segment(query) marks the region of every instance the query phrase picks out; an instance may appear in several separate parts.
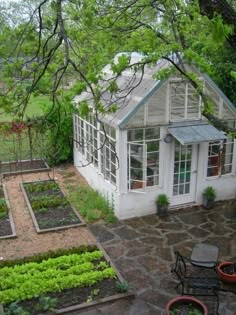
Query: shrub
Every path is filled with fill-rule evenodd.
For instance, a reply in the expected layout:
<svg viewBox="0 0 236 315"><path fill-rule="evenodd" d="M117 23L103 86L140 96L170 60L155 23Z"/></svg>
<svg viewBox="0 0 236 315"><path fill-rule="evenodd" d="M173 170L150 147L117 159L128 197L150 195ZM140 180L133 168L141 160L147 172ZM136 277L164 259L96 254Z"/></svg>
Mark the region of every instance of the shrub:
<svg viewBox="0 0 236 315"><path fill-rule="evenodd" d="M214 200L216 197L216 191L212 186L208 186L204 189L203 193L203 197L204 196L209 200Z"/></svg>
<svg viewBox="0 0 236 315"><path fill-rule="evenodd" d="M118 292L123 293L127 292L129 288L129 286L127 282L125 281L122 282L118 281L117 280L116 285Z"/></svg>
<svg viewBox="0 0 236 315"><path fill-rule="evenodd" d="M157 196L156 203L159 205L164 206L168 206L170 202L168 196L165 194L160 194Z"/></svg>

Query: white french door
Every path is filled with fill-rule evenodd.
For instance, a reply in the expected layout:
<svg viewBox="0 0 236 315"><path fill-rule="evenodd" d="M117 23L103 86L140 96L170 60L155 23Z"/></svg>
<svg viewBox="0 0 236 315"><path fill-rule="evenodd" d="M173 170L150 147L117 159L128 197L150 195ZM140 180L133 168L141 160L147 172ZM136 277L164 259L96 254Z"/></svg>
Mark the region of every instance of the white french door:
<svg viewBox="0 0 236 315"><path fill-rule="evenodd" d="M197 170L197 153L198 145L182 145L176 140L175 140L172 147L172 163L170 175L170 180L171 184L169 188L169 193L171 197L171 205L175 205L187 203L195 201L196 188Z"/></svg>

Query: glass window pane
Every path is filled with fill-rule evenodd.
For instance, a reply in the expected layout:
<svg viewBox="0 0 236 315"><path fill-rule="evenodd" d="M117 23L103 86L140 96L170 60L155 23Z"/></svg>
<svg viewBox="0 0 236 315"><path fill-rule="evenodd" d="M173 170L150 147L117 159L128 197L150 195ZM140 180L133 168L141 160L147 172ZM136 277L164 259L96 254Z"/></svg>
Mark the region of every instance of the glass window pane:
<svg viewBox="0 0 236 315"><path fill-rule="evenodd" d="M159 139L160 137L160 128L146 128L145 131L145 140L152 139Z"/></svg>
<svg viewBox="0 0 236 315"><path fill-rule="evenodd" d="M185 187L185 194L191 193L190 192L190 184L186 184Z"/></svg>
<svg viewBox="0 0 236 315"><path fill-rule="evenodd" d="M151 141L153 142L147 142L147 152L155 152L159 151L159 142L154 141L156 142Z"/></svg>
<svg viewBox="0 0 236 315"><path fill-rule="evenodd" d="M153 139L158 139L154 141L147 140L142 137L145 135L152 140L154 137L159 137L159 132L159 128L148 128L146 129L136 129L128 130L128 140L134 142L136 140L137 144L132 143L128 143L128 166L133 169L128 171L128 175L130 176L129 181L133 180L145 183L142 187L143 188L150 186L159 185L159 143L159 138L155 138ZM134 184L136 185L130 183L128 186L131 189L137 189L138 184ZM135 186L137 188L131 188Z"/></svg>
<svg viewBox="0 0 236 315"><path fill-rule="evenodd" d="M131 129L133 130L128 130L128 141L139 141L143 140L143 129Z"/></svg>

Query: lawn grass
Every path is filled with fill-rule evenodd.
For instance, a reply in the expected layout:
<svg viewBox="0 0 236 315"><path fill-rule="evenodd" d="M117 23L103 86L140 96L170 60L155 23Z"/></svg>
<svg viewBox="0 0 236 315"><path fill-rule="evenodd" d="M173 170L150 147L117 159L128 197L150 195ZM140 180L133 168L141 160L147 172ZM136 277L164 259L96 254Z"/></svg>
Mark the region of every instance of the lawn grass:
<svg viewBox="0 0 236 315"><path fill-rule="evenodd" d="M42 115L44 111L43 112L43 107L50 104L50 100L48 96L44 95L40 95L38 96L31 96L27 108L26 107L25 117L29 117L38 116ZM0 109L0 122L6 122L14 120L18 118L16 115L6 114L2 114L2 112Z"/></svg>
<svg viewBox="0 0 236 315"><path fill-rule="evenodd" d="M0 161L4 162L13 161L23 160L27 160L31 158L30 149L29 137L28 136L27 130L26 130L21 134L20 138L16 135L15 134L5 135L6 134L0 132L0 141L1 145L0 156ZM43 143L43 138L38 138L38 137L33 129L32 132L32 148L33 146L32 158L41 158L42 152L44 148Z"/></svg>
<svg viewBox="0 0 236 315"><path fill-rule="evenodd" d="M92 223L96 221L103 220L107 223L112 223L116 221L116 216L115 218L114 212L113 205L110 204L107 198L103 196L99 193L91 188L87 186L76 186L67 185L68 193L68 199L80 213L88 223Z"/></svg>
<svg viewBox="0 0 236 315"><path fill-rule="evenodd" d="M30 152L29 139L27 133L22 134L20 145L16 135L11 135L7 136L0 132L0 141L1 145L0 156L0 161L16 161L20 159L23 160L30 158ZM49 105L50 101L49 97L44 95L40 95L38 96L31 96L29 103L26 110L25 117L29 117L38 116L43 114L43 107ZM40 157L40 147L43 147L42 141L34 137L33 145L36 152L33 157L34 158ZM0 114L0 122L10 122L17 119L19 117L8 114Z"/></svg>

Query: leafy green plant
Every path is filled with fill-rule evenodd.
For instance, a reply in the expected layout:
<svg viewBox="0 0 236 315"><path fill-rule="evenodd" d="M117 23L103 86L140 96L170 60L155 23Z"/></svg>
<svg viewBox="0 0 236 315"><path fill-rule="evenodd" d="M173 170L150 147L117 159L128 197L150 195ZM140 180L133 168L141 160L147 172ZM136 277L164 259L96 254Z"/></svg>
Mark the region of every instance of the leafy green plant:
<svg viewBox="0 0 236 315"><path fill-rule="evenodd" d="M49 190L58 190L60 189L57 183L53 181L43 181L43 182L25 183L24 186L27 190L28 192L32 193L37 192L41 192Z"/></svg>
<svg viewBox="0 0 236 315"><path fill-rule="evenodd" d="M185 304L182 306L176 306L174 309L170 310L170 315L175 315L182 314L184 311L184 314L189 315L203 315L203 312L198 309L196 309L196 307L190 303L189 304Z"/></svg>
<svg viewBox="0 0 236 315"><path fill-rule="evenodd" d="M8 212L6 211L1 211L0 214L0 219L4 219L8 217Z"/></svg>
<svg viewBox="0 0 236 315"><path fill-rule="evenodd" d="M109 203L108 197L103 196L99 193L91 188L86 186L82 186L76 187L68 186L68 198L79 211L81 215L85 218L87 222L91 223L102 219L107 223L113 223L117 220L114 214L114 208L113 204Z"/></svg>
<svg viewBox="0 0 236 315"><path fill-rule="evenodd" d="M39 208L38 211L40 213L45 213L49 210L47 208L43 207L41 208Z"/></svg>
<svg viewBox="0 0 236 315"><path fill-rule="evenodd" d="M156 203L159 205L164 206L168 206L170 202L169 199L169 197L165 194L160 194L157 196Z"/></svg>
<svg viewBox="0 0 236 315"><path fill-rule="evenodd" d="M87 302L92 302L95 298L96 297L99 295L100 291L100 289L93 289L87 299Z"/></svg>
<svg viewBox="0 0 236 315"><path fill-rule="evenodd" d="M8 212L8 208L6 202L4 198L0 198L0 212Z"/></svg>
<svg viewBox="0 0 236 315"><path fill-rule="evenodd" d="M18 305L19 301L17 301L12 303L7 307L5 308L7 309L3 311L5 312L0 312L0 315L30 315L30 313L22 308L22 307Z"/></svg>
<svg viewBox="0 0 236 315"><path fill-rule="evenodd" d="M56 257L47 259L40 262L31 262L20 265L16 265L11 267L4 267L0 269L0 281L1 285L0 298L0 303L7 304L17 300L22 301L37 296L44 295L50 292L59 292L65 289L95 285L104 279L116 278L116 273L109 265L101 267L99 264L103 256L102 252L98 250L95 250L91 252L86 252L79 254L74 254Z"/></svg>
<svg viewBox="0 0 236 315"><path fill-rule="evenodd" d="M209 200L215 200L216 196L216 190L211 186L207 186L203 191L203 196L204 196Z"/></svg>
<svg viewBox="0 0 236 315"><path fill-rule="evenodd" d="M72 96L66 95L66 91L64 91L63 95L60 95L60 102L53 105L48 106L44 110L49 114L45 115L47 116L46 122L43 123L45 129L45 123L46 123L48 130L48 145L47 149L45 153L48 161L50 165L55 165L60 163L66 161L72 160L73 154L73 130L72 115L76 111L72 103Z"/></svg>
<svg viewBox="0 0 236 315"><path fill-rule="evenodd" d="M121 281L116 281L116 287L118 292L123 293L127 292L129 288L129 286L127 282L126 281L120 282Z"/></svg>
<svg viewBox="0 0 236 315"><path fill-rule="evenodd" d="M42 311L54 311L57 305L58 301L58 299L57 298L53 298L46 296L42 295L44 296L40 296L39 301L40 302L36 305L36 309Z"/></svg>
<svg viewBox="0 0 236 315"><path fill-rule="evenodd" d="M47 195L44 196L36 197L31 198L31 205L33 210L38 210L42 208L54 207L63 206L67 206L69 203L67 199L63 196Z"/></svg>

